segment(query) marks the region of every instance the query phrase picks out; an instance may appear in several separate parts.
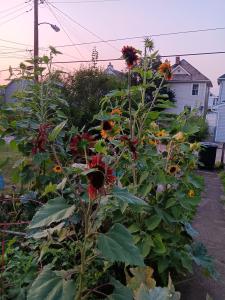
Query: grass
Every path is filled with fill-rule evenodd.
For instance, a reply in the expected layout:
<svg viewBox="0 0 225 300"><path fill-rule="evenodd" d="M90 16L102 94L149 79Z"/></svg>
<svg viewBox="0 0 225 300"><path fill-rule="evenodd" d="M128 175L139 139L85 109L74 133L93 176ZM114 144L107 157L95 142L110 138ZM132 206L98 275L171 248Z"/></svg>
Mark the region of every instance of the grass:
<svg viewBox="0 0 225 300"><path fill-rule="evenodd" d="M3 175L6 186L8 186L13 184L12 178L13 172L13 167L16 161L21 158L21 157L20 153L16 150L12 149L9 144L5 144L0 146L0 164L4 162L7 158L8 159L6 165L5 165L1 168L0 169L0 174Z"/></svg>

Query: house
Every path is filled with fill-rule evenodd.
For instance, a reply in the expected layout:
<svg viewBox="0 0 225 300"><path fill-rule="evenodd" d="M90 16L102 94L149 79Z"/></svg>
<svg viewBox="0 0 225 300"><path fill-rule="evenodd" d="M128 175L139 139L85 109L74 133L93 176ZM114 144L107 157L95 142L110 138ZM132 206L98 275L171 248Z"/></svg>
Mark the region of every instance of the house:
<svg viewBox="0 0 225 300"><path fill-rule="evenodd" d="M176 107L169 110L170 112L178 114L184 110L184 108L195 109L199 110L199 114L206 115L208 107L208 101L210 90L212 84L210 80L188 62L184 59L180 60L180 57L176 57L176 61L172 68L172 79L168 83L168 88L174 92L176 101Z"/></svg>
<svg viewBox="0 0 225 300"><path fill-rule="evenodd" d="M115 69L114 68L111 62L110 61L107 67L104 72L105 72L105 74L117 77L123 77L124 75L124 73L119 71Z"/></svg>
<svg viewBox="0 0 225 300"><path fill-rule="evenodd" d="M20 91L23 91L30 83L30 81L23 79L13 79L6 85L1 88L1 93L0 91L1 98L1 102L5 104L8 103L14 103L18 100L17 99L15 96L16 93Z"/></svg>
<svg viewBox="0 0 225 300"><path fill-rule="evenodd" d="M220 76L217 81L219 86L219 98L218 100L219 104L225 103L225 74L224 74Z"/></svg>
<svg viewBox="0 0 225 300"><path fill-rule="evenodd" d="M210 93L208 101L208 108L210 111L215 109L216 107L219 103L219 96L215 96L214 94Z"/></svg>

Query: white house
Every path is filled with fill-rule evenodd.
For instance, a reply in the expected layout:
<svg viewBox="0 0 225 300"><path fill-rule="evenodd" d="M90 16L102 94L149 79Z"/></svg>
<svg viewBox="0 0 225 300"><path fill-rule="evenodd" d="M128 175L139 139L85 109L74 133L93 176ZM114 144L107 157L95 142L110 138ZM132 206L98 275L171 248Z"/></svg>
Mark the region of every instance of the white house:
<svg viewBox="0 0 225 300"><path fill-rule="evenodd" d="M220 88L219 91L219 98L218 100L219 104L225 103L225 74L221 75L218 79L218 84Z"/></svg>
<svg viewBox="0 0 225 300"><path fill-rule="evenodd" d="M184 59L180 60L180 57L176 57L176 63L172 67L172 80L169 81L168 84L169 89L173 91L175 95L176 103L176 107L171 109L170 108L170 112L179 113L183 111L185 107L192 109L197 108L200 114L206 114L208 107L208 101L210 89L212 85L211 81L205 76Z"/></svg>
<svg viewBox="0 0 225 300"><path fill-rule="evenodd" d="M2 98L2 102L5 103L15 103L17 100L16 96L15 98L15 93L26 89L30 83L30 81L25 79L12 79L7 85L2 88L0 94Z"/></svg>
<svg viewBox="0 0 225 300"><path fill-rule="evenodd" d="M214 94L210 93L208 101L208 109L210 110L214 110L219 103L219 96L215 96Z"/></svg>

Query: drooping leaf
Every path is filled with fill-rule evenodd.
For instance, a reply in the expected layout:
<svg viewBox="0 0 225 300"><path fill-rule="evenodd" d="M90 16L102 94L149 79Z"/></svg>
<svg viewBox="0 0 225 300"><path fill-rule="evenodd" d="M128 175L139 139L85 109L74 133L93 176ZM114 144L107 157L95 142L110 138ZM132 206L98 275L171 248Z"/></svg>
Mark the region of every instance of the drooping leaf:
<svg viewBox="0 0 225 300"><path fill-rule="evenodd" d="M114 287L114 291L113 294L108 297L109 300L133 300L133 298L132 291L127 287L123 285L118 281L112 278L111 281Z"/></svg>
<svg viewBox="0 0 225 300"><path fill-rule="evenodd" d="M148 205L145 201L138 197L128 192L127 189L123 188L123 189L118 187L114 187L113 192L112 190L112 195L119 200L126 203L136 205Z"/></svg>
<svg viewBox="0 0 225 300"><path fill-rule="evenodd" d="M75 296L75 282L72 280L66 280L61 277L63 276L59 276L59 272L52 271L48 266L43 269L43 270L36 279L33 283L31 287L28 292L27 300L39 300L43 299L48 300L74 300Z"/></svg>
<svg viewBox="0 0 225 300"><path fill-rule="evenodd" d="M60 221L66 219L72 215L74 211L75 207L75 205L68 205L65 200L61 197L58 197L54 199L49 201L43 206L37 212L34 216L29 227L29 229L37 228L45 226L49 226L51 223Z"/></svg>
<svg viewBox="0 0 225 300"><path fill-rule="evenodd" d="M98 248L103 256L107 259L112 262L123 262L127 264L140 266L144 266L144 262L141 256L138 248L134 245L133 241L132 236L126 228L122 225L117 223L112 227L108 233L104 234L99 234L98 238L97 243Z"/></svg>
<svg viewBox="0 0 225 300"><path fill-rule="evenodd" d="M60 124L55 127L49 135L49 140L53 142L54 141L55 141L57 137L64 127L66 125L67 121L67 120L64 121L60 123Z"/></svg>

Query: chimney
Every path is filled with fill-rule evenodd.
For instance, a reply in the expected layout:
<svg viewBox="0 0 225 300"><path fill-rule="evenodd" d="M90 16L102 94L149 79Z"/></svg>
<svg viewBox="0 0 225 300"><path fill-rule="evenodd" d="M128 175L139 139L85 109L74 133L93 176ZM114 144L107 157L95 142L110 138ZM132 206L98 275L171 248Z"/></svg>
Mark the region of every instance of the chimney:
<svg viewBox="0 0 225 300"><path fill-rule="evenodd" d="M180 57L178 55L176 58L176 64L179 65L180 63Z"/></svg>

